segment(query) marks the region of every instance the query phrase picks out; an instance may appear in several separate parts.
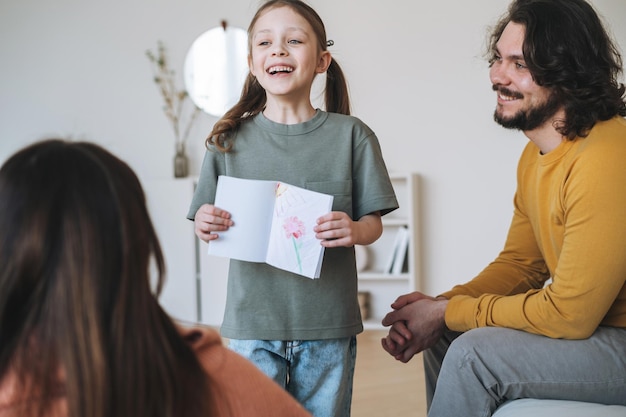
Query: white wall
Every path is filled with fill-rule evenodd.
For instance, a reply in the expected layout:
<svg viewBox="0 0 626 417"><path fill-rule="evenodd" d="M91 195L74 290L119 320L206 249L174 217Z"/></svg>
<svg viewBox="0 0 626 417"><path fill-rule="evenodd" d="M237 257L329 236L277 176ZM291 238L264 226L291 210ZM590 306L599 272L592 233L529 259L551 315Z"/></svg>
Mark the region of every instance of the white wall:
<svg viewBox="0 0 626 417"><path fill-rule="evenodd" d="M371 126L379 136L389 168L396 171L412 170L422 174L423 276L426 290L434 294L471 277L496 255L502 245L512 210L515 164L526 139L521 133L504 131L491 120L495 100L488 81L487 66L482 58L486 30L509 4L503 0L379 1L309 0L325 21L330 39L336 41L331 50L346 72L350 85L355 114ZM54 134L99 142L126 160L146 180L172 176L173 138L171 128L161 111L161 99L151 78L151 68L143 52L156 46L157 40L163 40L180 75L185 54L195 37L225 19L232 25L246 28L258 4L258 0L185 0L54 0L0 0L0 162L25 144ZM626 2L619 0L596 0L592 1L608 19L623 51L626 47ZM192 174L197 174L202 157L204 137L216 119L205 114L192 133Z"/></svg>

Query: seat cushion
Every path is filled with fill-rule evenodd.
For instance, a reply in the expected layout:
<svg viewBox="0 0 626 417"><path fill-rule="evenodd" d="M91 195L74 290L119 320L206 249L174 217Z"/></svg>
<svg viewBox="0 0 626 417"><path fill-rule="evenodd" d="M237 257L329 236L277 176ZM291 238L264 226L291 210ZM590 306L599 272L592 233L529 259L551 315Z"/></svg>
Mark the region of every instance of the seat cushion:
<svg viewBox="0 0 626 417"><path fill-rule="evenodd" d="M606 405L574 401L552 400L526 399L520 399L507 402L497 409L493 416L496 417L552 417L556 416L579 417L626 417L626 406Z"/></svg>

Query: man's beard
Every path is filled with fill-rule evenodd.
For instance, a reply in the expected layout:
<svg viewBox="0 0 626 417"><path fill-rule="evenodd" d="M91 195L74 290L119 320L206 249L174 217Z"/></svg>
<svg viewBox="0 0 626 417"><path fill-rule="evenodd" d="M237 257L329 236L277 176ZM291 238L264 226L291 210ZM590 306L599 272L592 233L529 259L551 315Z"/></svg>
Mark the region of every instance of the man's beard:
<svg viewBox="0 0 626 417"><path fill-rule="evenodd" d="M560 100L554 92L551 92L547 99L543 102L526 109L519 110L517 113L510 117L505 117L498 113L498 108L494 113L494 120L503 127L510 129L515 129L523 131L530 131L539 127L549 120L560 109L561 105ZM509 96L521 99L523 96L519 93L514 92L505 88L494 85L492 90L502 92L503 95Z"/></svg>

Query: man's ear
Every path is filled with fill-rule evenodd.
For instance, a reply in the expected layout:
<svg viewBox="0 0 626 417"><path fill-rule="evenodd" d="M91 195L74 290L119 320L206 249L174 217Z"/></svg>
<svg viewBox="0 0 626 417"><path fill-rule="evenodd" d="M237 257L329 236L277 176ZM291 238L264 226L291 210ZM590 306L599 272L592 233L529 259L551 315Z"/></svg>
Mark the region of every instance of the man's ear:
<svg viewBox="0 0 626 417"><path fill-rule="evenodd" d="M332 60L332 57L329 51L322 51L321 55L320 56L316 70L316 73L321 74L321 73L325 73L330 65Z"/></svg>

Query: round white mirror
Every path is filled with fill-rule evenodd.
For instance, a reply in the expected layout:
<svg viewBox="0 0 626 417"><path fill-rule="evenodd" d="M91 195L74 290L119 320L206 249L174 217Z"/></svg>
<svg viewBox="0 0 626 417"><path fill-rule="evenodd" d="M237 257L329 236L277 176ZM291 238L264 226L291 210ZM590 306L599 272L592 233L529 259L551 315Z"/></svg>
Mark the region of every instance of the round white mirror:
<svg viewBox="0 0 626 417"><path fill-rule="evenodd" d="M239 99L245 79L249 71L247 59L247 32L243 29L224 25L220 27L216 27L205 32L194 41L187 54L184 65L184 83L189 96L196 105L204 111L212 115L221 116L236 103Z"/></svg>

